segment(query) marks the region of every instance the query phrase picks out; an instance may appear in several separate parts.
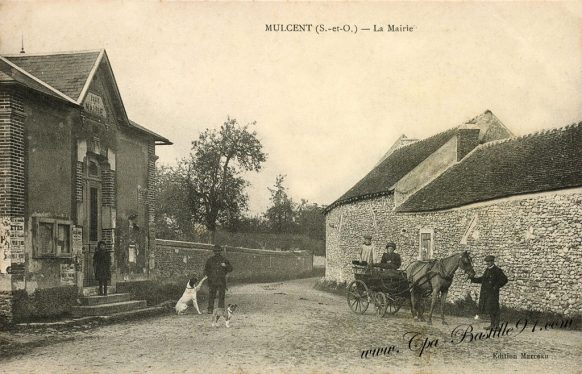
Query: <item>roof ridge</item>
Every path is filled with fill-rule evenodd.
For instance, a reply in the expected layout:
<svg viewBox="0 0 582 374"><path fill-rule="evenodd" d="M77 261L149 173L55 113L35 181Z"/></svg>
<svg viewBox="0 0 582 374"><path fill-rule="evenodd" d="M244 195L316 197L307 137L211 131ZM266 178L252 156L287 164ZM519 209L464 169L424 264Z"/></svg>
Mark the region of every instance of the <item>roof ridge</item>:
<svg viewBox="0 0 582 374"><path fill-rule="evenodd" d="M393 154L413 145L418 144L423 142L441 135L449 131L456 130L457 128L458 127L454 127L447 129L435 134L423 139L416 139L416 141L403 145L395 150L392 154Z"/></svg>
<svg viewBox="0 0 582 374"><path fill-rule="evenodd" d="M470 119L461 123L461 124L455 126L447 129L435 134L423 139L418 139L414 142L409 143L402 146L393 152L394 153L413 144L416 144L443 134L449 131L456 130L460 128L462 126L466 124L470 124L478 118L479 118L486 114L494 114L488 109L482 113L473 117Z"/></svg>
<svg viewBox="0 0 582 374"><path fill-rule="evenodd" d="M49 56L62 55L75 54L90 53L94 53L104 51L103 47L102 49L90 50L70 51L48 52L30 53L8 54L4 54L0 55L0 56L5 57L24 57Z"/></svg>
<svg viewBox="0 0 582 374"><path fill-rule="evenodd" d="M582 127L582 122L574 123L564 126L556 128L549 128L543 129L530 133L518 136L508 137L510 138L500 139L481 144L480 144L474 149L482 149L496 145L512 141L521 140L527 138L540 136L561 131L565 131L571 128Z"/></svg>

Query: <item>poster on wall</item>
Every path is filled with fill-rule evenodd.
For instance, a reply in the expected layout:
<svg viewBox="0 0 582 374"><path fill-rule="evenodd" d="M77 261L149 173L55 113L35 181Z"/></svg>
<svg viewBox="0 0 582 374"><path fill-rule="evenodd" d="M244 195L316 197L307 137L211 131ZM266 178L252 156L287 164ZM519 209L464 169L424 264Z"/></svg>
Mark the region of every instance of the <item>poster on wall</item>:
<svg viewBox="0 0 582 374"><path fill-rule="evenodd" d="M11 218L11 233L10 248L11 256L10 256L12 264L22 264L25 262L24 239L24 220L21 216L17 218Z"/></svg>
<svg viewBox="0 0 582 374"><path fill-rule="evenodd" d="M60 281L61 285L75 285L76 283L76 277L75 264L61 264L60 267Z"/></svg>
<svg viewBox="0 0 582 374"><path fill-rule="evenodd" d="M0 274L6 274L8 269L11 265L11 256L10 247L11 241L10 218L1 218L0 221Z"/></svg>
<svg viewBox="0 0 582 374"><path fill-rule="evenodd" d="M129 248L129 252L128 261L131 263L136 263L136 258L137 254L136 245L134 244L130 244L128 250Z"/></svg>
<svg viewBox="0 0 582 374"><path fill-rule="evenodd" d="M76 226L74 227L73 228L73 238L72 242L73 246L73 255L80 255L82 252L83 246L82 237L83 233L83 229L82 226Z"/></svg>

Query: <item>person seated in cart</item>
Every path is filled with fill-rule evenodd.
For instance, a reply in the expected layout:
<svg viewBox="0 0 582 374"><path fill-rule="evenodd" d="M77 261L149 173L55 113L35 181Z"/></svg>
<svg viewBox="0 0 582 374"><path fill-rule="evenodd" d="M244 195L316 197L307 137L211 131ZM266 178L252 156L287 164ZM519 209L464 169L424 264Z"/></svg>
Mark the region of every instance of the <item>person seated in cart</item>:
<svg viewBox="0 0 582 374"><path fill-rule="evenodd" d="M360 253L359 261L353 261L354 264L361 265L373 265L374 261L374 255L375 249L372 243L372 236L368 235L364 235L364 242L362 245Z"/></svg>
<svg viewBox="0 0 582 374"><path fill-rule="evenodd" d="M392 242L386 243L386 248L388 252L383 254L382 258L380 264L381 262L383 268L392 269L396 270L396 269L400 268L401 264L401 258L399 254L395 252L396 244Z"/></svg>

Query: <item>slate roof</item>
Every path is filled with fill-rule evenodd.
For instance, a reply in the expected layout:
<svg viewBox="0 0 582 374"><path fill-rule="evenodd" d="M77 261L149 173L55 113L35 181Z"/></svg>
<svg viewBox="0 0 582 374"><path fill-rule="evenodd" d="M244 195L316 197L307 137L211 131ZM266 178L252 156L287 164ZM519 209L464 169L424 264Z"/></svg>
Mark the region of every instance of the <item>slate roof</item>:
<svg viewBox="0 0 582 374"><path fill-rule="evenodd" d="M483 144L476 148L459 163L451 167L428 185L414 194L396 209L402 212L427 211L446 209L483 201L515 195L562 189L582 186L582 122L561 128L548 130L527 135Z"/></svg>
<svg viewBox="0 0 582 374"><path fill-rule="evenodd" d="M460 125L425 139L412 142L401 147L392 152L388 152L372 170L354 186L338 199L326 208L325 214L337 206L359 200L392 194L394 185L427 158L439 149L462 129L474 127L480 129L479 143L483 143L514 136L511 132L489 109Z"/></svg>
<svg viewBox="0 0 582 374"><path fill-rule="evenodd" d="M5 56L5 58L32 75L76 101L79 100L80 96L92 70L96 63L101 51L89 51L85 52L63 53L44 55L25 55Z"/></svg>
<svg viewBox="0 0 582 374"><path fill-rule="evenodd" d="M17 82L22 85L32 89L62 100L69 102L74 102L70 99L57 92L52 88L28 73L20 69L4 57L0 56L0 82L7 83L13 83Z"/></svg>

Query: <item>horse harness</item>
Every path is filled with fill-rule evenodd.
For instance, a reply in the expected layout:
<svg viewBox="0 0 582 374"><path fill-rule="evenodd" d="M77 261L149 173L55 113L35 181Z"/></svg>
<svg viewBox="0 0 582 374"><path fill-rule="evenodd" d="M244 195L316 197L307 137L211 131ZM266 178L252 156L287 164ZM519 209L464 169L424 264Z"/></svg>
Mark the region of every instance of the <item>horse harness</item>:
<svg viewBox="0 0 582 374"><path fill-rule="evenodd" d="M421 261L426 265L431 266L426 273L415 281L410 284L409 290L411 291L414 287L421 286L427 283L431 286L431 293L432 291L432 286L429 282L437 275L449 282L452 283L454 275L454 270L451 275L446 275L442 259L437 259L439 260ZM416 273L409 277L409 280L412 280L413 276L424 268L424 266L421 266Z"/></svg>

